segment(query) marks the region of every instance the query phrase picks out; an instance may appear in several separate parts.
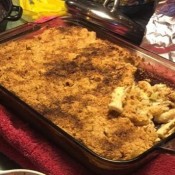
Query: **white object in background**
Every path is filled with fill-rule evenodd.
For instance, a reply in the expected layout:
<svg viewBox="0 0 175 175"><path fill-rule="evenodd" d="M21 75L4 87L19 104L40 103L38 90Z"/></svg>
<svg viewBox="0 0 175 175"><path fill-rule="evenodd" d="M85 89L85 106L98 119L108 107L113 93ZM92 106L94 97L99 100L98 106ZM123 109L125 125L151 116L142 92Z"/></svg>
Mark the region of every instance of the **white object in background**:
<svg viewBox="0 0 175 175"><path fill-rule="evenodd" d="M1 171L0 169L0 175L46 175L42 173L37 171L25 169L14 169L12 170L5 170Z"/></svg>

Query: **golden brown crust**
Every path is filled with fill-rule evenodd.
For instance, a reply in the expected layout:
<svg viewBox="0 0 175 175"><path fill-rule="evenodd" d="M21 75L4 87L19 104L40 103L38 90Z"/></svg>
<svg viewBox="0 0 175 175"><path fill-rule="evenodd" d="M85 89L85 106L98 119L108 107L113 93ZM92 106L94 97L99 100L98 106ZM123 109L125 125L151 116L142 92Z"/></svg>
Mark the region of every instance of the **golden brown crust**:
<svg viewBox="0 0 175 175"><path fill-rule="evenodd" d="M83 28L75 27L70 28L48 29L42 34L30 39L11 42L6 44L0 48L0 83L14 93L31 106L54 123L62 128L67 132L98 154L104 157L115 160L128 159L132 158L140 154L152 146L155 142L157 135L154 126L150 124L146 126L135 126L131 120L114 112L109 112L108 105L111 99L111 94L116 86L125 86L134 84L134 74L140 58L131 53L125 49L104 40L97 39L94 32L90 32Z"/></svg>

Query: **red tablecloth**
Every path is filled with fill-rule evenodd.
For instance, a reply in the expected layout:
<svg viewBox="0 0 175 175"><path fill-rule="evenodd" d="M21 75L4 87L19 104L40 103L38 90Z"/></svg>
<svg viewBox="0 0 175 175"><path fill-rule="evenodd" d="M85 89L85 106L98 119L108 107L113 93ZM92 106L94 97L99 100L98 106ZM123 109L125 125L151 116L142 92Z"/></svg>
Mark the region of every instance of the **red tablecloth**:
<svg viewBox="0 0 175 175"><path fill-rule="evenodd" d="M8 112L4 107L0 106L0 151L11 159L18 163L22 168L36 170L44 173L48 175L93 175L93 173L88 170L80 164L75 160L68 156L67 154L50 142L39 133L38 133L33 129L26 123L22 121L16 116ZM162 154L153 160L136 172L131 175L175 175L175 156L171 155Z"/></svg>

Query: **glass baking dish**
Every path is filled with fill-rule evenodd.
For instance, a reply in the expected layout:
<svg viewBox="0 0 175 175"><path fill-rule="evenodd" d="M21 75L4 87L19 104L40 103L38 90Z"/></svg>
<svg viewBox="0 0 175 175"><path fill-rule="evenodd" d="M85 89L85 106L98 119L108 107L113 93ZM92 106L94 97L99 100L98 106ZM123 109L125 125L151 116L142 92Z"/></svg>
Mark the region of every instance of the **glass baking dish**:
<svg viewBox="0 0 175 175"><path fill-rule="evenodd" d="M130 160L121 160L123 161L115 160L111 160L104 158L92 151L84 145L71 136L59 127L54 124L39 113L3 86L0 86L0 97L1 103L9 108L10 110L19 115L22 120L26 120L28 122L40 132L41 132L49 139L50 139L60 146L74 157L81 162L87 167L98 174L104 175L106 174L110 175L117 174L123 175L128 174L137 169L142 165L143 165L156 156L163 152L175 153L172 147L174 139L175 133L172 134L165 139L162 140L146 151L142 154ZM138 79L149 78L156 82L163 82L171 86L171 87L175 87L175 68L174 63L160 57L150 52L146 51L119 38L112 33L110 33L107 29L101 28L94 24L88 22L84 20L77 20L70 17L64 18L55 18L49 21L42 23L34 23L22 25L22 26L2 34L1 33L0 39L1 37L0 43L9 42L13 40L26 39L34 36L40 33L44 30L51 27L65 26L72 26L72 25L85 27L96 32L99 38L106 39L110 41L115 43L120 46L126 48L131 52L135 53L143 58L143 61L139 64L139 68L145 71L145 73L138 74Z"/></svg>

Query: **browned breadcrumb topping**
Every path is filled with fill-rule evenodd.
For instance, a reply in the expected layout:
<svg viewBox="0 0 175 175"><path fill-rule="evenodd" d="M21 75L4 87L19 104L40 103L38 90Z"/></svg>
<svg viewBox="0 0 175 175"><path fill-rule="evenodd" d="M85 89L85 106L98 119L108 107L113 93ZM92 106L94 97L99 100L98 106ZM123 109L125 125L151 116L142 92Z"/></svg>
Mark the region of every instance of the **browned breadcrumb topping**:
<svg viewBox="0 0 175 175"><path fill-rule="evenodd" d="M114 160L125 160L130 159L142 153L153 145L158 137L153 123L148 123L145 125L138 125L134 123L132 118L128 117L126 112L121 115L113 111L109 111L108 106L111 99L111 94L117 86L128 86L134 84L134 74L137 68L140 58L127 50L107 41L96 38L96 34L84 28L76 27L63 27L56 29L54 28L45 30L43 33L33 38L10 42L2 45L0 49L0 83L55 124L63 129L96 153L106 158Z"/></svg>

